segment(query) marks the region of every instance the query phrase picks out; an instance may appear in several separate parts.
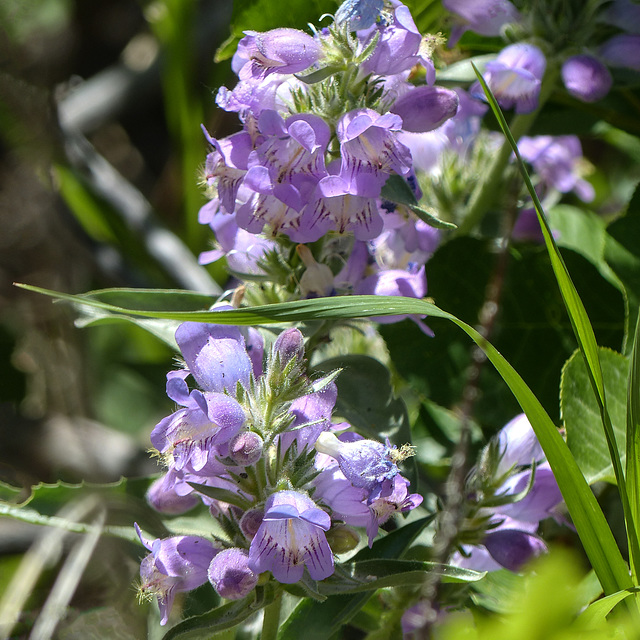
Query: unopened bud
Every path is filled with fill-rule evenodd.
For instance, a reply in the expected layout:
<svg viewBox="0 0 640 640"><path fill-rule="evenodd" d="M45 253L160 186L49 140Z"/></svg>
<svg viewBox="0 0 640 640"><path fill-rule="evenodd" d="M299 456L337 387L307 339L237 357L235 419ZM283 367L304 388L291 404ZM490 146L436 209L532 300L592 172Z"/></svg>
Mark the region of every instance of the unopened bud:
<svg viewBox="0 0 640 640"><path fill-rule="evenodd" d="M262 454L264 441L258 434L250 431L243 431L232 438L229 445L229 455L234 462L240 466L246 466L254 464L261 458Z"/></svg>
<svg viewBox="0 0 640 640"><path fill-rule="evenodd" d="M245 550L238 548L231 548L220 552L211 561L208 571L208 579L221 597L233 600L242 598L254 589L259 577L248 567L248 555Z"/></svg>

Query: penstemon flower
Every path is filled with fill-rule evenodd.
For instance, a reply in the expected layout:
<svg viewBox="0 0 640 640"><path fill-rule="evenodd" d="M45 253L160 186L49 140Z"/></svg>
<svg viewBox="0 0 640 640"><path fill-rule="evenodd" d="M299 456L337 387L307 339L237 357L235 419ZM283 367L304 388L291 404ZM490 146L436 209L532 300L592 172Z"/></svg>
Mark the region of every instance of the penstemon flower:
<svg viewBox="0 0 640 640"><path fill-rule="evenodd" d="M239 79L234 89L220 88L217 100L219 107L239 114L243 130L221 140L204 133L212 149L206 159L203 183L210 202L200 211L200 221L216 231L216 248L201 255L202 264L225 256L232 274L245 280L247 299L263 294L250 284L255 279L276 283L272 293L282 299L376 291L421 298L427 291L422 268L432 251L416 255L385 278L386 263L377 261L374 245L364 244L367 254L356 269L346 268L351 249L361 243L375 243L388 226L387 217L397 217L382 194L390 178L405 180L418 199L412 152L404 137L436 130L456 114L460 99L456 91L433 85L436 73L431 54L441 38L420 35L407 6L396 0L348 0L337 10L333 25L310 34L292 29L277 29L262 33L250 31L241 39L231 65ZM401 211L406 230L423 223L409 206ZM307 251L297 251L297 244L314 245ZM339 244L339 265L333 247ZM410 285L387 286L391 281ZM395 316L385 321L398 321L402 317Z"/></svg>
<svg viewBox="0 0 640 640"><path fill-rule="evenodd" d="M208 539L188 536L149 541L138 531L144 545L152 552L141 564L142 593L158 597L163 625L167 622L175 592L191 590L209 581L223 599L240 599L251 593L263 574L270 573L275 581L288 584L300 581L306 572L311 580L323 580L334 573L334 553L330 544L333 529L340 552L351 549L358 541L355 532L341 534L345 524L364 527L371 545L381 525L395 513L410 511L422 502L421 496L407 494L408 481L401 476L398 464L413 451L359 438L353 432L351 444L342 444L328 433L337 427L330 420L338 396L333 374L314 380L307 378L303 336L297 328L283 330L272 345L263 364L264 345L260 332L228 326L185 322L177 328L176 337L186 368L167 374L167 395L182 407L155 426L151 439L168 471L149 488L148 501L155 509L171 514L183 513L200 504L205 504L226 535ZM337 466L342 474L339 482L354 509L344 512L323 487L334 480ZM338 456L335 461L317 452L331 449ZM189 389L188 378L192 376L199 388Z"/></svg>

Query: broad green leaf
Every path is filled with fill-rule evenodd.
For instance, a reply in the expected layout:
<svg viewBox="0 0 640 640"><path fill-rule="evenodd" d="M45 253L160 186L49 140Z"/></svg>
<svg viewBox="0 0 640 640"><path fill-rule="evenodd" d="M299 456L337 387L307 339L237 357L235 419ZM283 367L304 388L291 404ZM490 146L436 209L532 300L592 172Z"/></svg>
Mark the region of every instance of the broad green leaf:
<svg viewBox="0 0 640 640"><path fill-rule="evenodd" d="M579 352L575 352L567 362L563 370L560 392L560 399L562 418L566 429L568 445L589 484L602 480L616 484L616 481L603 432L599 409L593 393L583 358ZM608 405L616 438L622 452L626 441L626 384L629 366L629 360L622 355L608 349L599 348L599 353Z"/></svg>
<svg viewBox="0 0 640 640"><path fill-rule="evenodd" d="M47 294L66 300L80 302L117 312L140 316L216 322L222 324L250 325L315 319L369 317L373 316L415 314L432 316L449 320L459 327L484 351L512 392L529 419L553 471L586 552L607 594L632 586L629 573L604 516L599 506L562 437L538 400L515 370L494 347L473 328L461 320L426 301L403 297L361 296L322 298L254 307L230 311L208 312L155 312L123 309L87 298L58 293L22 284L25 289Z"/></svg>
<svg viewBox="0 0 640 640"><path fill-rule="evenodd" d="M173 627L163 636L162 640L208 640L217 632L234 627L254 613L257 609L252 606L255 599L255 593L252 592L248 597L238 601L233 601L216 608L204 614L188 618Z"/></svg>
<svg viewBox="0 0 640 640"><path fill-rule="evenodd" d="M382 559L355 562L342 565L334 575L318 584L319 592L325 595L345 594L376 590L377 588L423 584L429 575L434 573L440 576L444 581L453 582L473 582L483 579L485 573L437 563L402 560Z"/></svg>

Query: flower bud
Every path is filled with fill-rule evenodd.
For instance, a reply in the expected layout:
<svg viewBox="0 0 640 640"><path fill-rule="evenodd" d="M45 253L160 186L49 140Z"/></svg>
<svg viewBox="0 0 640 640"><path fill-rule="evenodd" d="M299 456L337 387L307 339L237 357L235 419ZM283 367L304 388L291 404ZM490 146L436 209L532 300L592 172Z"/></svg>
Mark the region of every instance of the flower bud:
<svg viewBox="0 0 640 640"><path fill-rule="evenodd" d="M274 354L279 353L281 365L285 366L288 362L294 358L300 363L304 357L304 340L301 332L295 328L290 328L282 332L275 341L273 348Z"/></svg>
<svg viewBox="0 0 640 640"><path fill-rule="evenodd" d="M214 557L209 566L208 573L209 580L221 597L233 600L242 598L254 589L259 577L248 567L248 554L244 549L233 548L222 551Z"/></svg>
<svg viewBox="0 0 640 640"><path fill-rule="evenodd" d="M458 95L453 91L442 87L430 86L420 86L413 89L402 96L392 105L391 111L402 118L402 130L417 133L431 131L437 128L456 114L459 102Z"/></svg>
<svg viewBox="0 0 640 640"><path fill-rule="evenodd" d="M613 67L621 67L631 69L635 71L640 71L640 34L626 34L622 33L612 37L601 46L600 51L600 55L607 64Z"/></svg>
<svg viewBox="0 0 640 640"><path fill-rule="evenodd" d="M249 431L243 431L232 438L229 444L229 456L234 462L240 466L246 466L255 464L261 458L264 444L263 439L256 433Z"/></svg>
<svg viewBox="0 0 640 640"><path fill-rule="evenodd" d="M562 66L562 80L568 92L577 99L588 103L597 101L603 98L608 94L613 82L610 72L604 64L592 56L584 55L576 55L567 59Z"/></svg>

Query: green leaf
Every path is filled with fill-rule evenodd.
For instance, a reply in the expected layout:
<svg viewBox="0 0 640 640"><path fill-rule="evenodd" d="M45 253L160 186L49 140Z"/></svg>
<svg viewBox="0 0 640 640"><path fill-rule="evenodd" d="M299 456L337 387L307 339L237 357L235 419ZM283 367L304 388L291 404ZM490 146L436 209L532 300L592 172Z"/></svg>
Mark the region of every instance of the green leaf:
<svg viewBox="0 0 640 640"><path fill-rule="evenodd" d="M64 505L91 495L98 504L106 507L108 511L107 525L101 528L101 533L130 541L140 546L141 543L131 523L136 519L143 528L153 531L160 536L169 534L158 515L145 503L144 494L149 484L149 479L132 480L124 478L116 482L104 484L94 484L90 483L70 484L62 482L51 484L41 483L32 487L30 495L18 505L7 502L0 502L0 516L5 516L28 523L55 527L77 533L92 533L96 528L88 523L71 521L57 515Z"/></svg>
<svg viewBox="0 0 640 640"><path fill-rule="evenodd" d="M382 187L381 197L395 203L404 205L408 207L422 220L434 228L443 229L453 229L457 228L455 224L442 220L431 212L419 206L414 193L405 179L398 175L391 175Z"/></svg>
<svg viewBox="0 0 640 640"><path fill-rule="evenodd" d="M606 617L613 609L617 605L637 590L636 588L617 592L604 597L590 604L577 618L575 624L580 627L588 629L598 626L606 622Z"/></svg>
<svg viewBox="0 0 640 640"><path fill-rule="evenodd" d="M599 408L593 393L584 360L579 352L575 352L567 362L563 370L560 392L560 400L562 417L567 433L567 441L570 449L589 484L602 480L616 484L616 480L603 431ZM599 353L608 405L617 442L623 452L626 442L626 384L629 365L628 359L622 355L608 349L599 348Z"/></svg>
<svg viewBox="0 0 640 640"><path fill-rule="evenodd" d="M630 503L636 522L640 522L640 316L637 322L631 357L631 362L627 385L626 440L626 480ZM634 572L634 578L637 584L638 575Z"/></svg>
<svg viewBox="0 0 640 640"><path fill-rule="evenodd" d="M334 575L318 584L319 592L325 595L345 594L376 590L377 588L423 584L430 574L434 573L442 577L444 581L462 583L479 581L485 576L485 572L479 572L460 568L444 564L404 560L376 559L349 563L341 566Z"/></svg>
<svg viewBox="0 0 640 640"><path fill-rule="evenodd" d="M181 622L172 628L163 636L162 640L208 640L216 633L234 627L254 613L257 609L252 606L255 599L255 593L253 592L242 600L230 602L201 615L191 617Z"/></svg>

